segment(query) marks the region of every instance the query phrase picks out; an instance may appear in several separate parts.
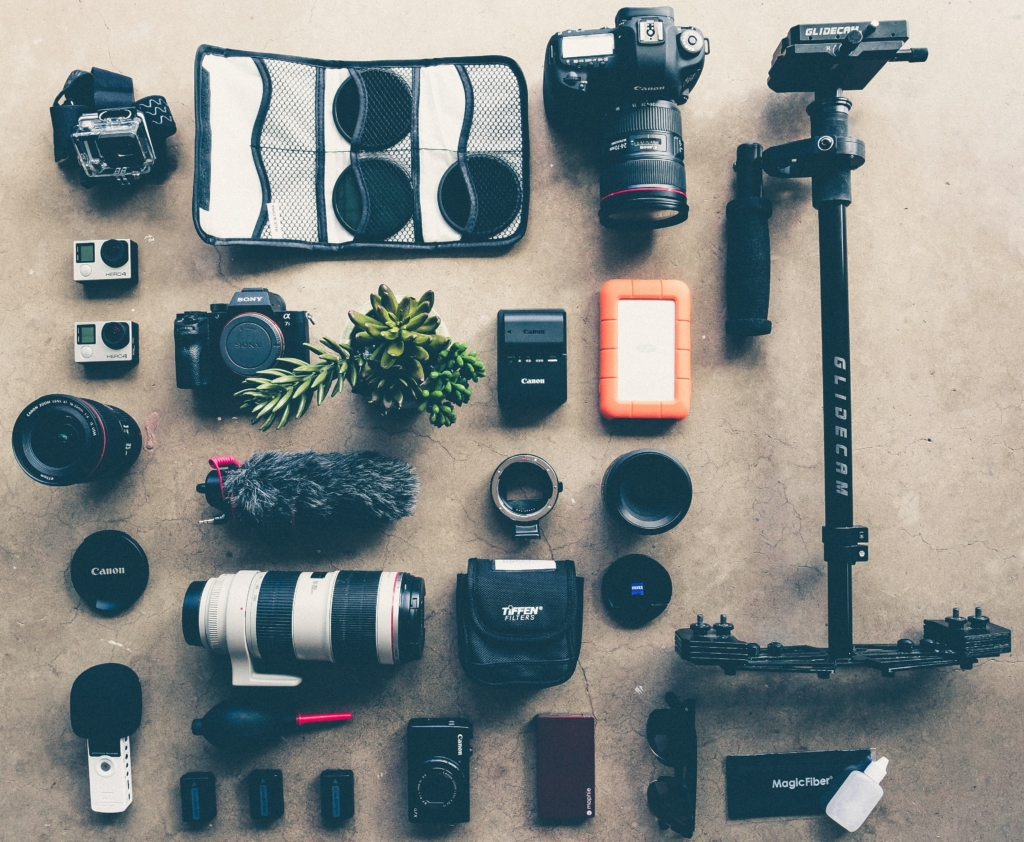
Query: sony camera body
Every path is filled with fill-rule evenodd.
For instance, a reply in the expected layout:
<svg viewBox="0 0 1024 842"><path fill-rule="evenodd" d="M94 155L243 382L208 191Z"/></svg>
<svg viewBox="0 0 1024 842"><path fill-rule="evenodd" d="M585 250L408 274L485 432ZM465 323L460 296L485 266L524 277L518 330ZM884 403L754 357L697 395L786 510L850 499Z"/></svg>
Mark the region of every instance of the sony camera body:
<svg viewBox="0 0 1024 842"><path fill-rule="evenodd" d="M174 331L177 387L184 389L201 389L213 386L237 389L240 380L272 367L282 355L308 361L309 317L306 311L288 311L282 297L263 288L246 288L233 295L229 304L211 304L210 312L187 311L176 316Z"/></svg>
<svg viewBox="0 0 1024 842"><path fill-rule="evenodd" d="M452 824L468 822L470 818L469 762L472 754L472 725L467 719L418 718L410 721L407 728L409 821L417 823Z"/></svg>
<svg viewBox="0 0 1024 842"><path fill-rule="evenodd" d="M562 129L578 126L581 120L600 116L625 103L668 100L680 105L686 102L703 69L707 47L705 36L695 27L675 25L672 7L626 7L617 12L614 28L557 32L549 41L545 60L544 97L546 115L551 124Z"/></svg>
<svg viewBox="0 0 1024 842"><path fill-rule="evenodd" d="M614 28L559 32L550 39L545 57L544 94L546 116L553 127L593 134L598 127L602 159L600 179L600 222L607 227L628 230L648 230L682 223L688 215L681 118L677 106L687 100L702 71L709 44L699 29L676 25L671 7L626 7L617 12Z"/></svg>
<svg viewBox="0 0 1024 842"><path fill-rule="evenodd" d="M139 331L137 323L126 321L107 321L103 322L75 322L75 361L83 365L129 367L136 365L139 359Z"/></svg>

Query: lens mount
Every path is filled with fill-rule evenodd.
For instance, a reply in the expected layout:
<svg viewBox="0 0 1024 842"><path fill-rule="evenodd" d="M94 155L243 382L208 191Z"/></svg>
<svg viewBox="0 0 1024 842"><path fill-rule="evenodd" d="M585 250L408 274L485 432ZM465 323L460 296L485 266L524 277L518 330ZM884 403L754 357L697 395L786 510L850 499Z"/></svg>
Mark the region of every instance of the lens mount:
<svg viewBox="0 0 1024 842"><path fill-rule="evenodd" d="M252 376L263 370L272 367L283 351L285 344L283 333L275 321L262 313L246 312L235 316L225 325L220 338L220 350L224 362L235 374L245 377Z"/></svg>
<svg viewBox="0 0 1024 842"><path fill-rule="evenodd" d="M490 490L493 503L499 513L516 525L516 537L535 537L539 535L538 522L554 508L562 485L551 465L539 456L528 454L518 454L503 461L497 468L491 478Z"/></svg>

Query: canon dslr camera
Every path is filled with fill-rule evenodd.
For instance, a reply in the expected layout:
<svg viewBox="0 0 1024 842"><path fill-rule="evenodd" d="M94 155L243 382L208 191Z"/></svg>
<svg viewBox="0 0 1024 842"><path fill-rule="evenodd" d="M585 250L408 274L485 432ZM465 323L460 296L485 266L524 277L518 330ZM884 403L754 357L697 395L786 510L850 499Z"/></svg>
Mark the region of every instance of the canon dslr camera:
<svg viewBox="0 0 1024 842"><path fill-rule="evenodd" d="M233 294L229 304L211 304L210 312L188 311L177 315L174 328L176 375L177 387L184 389L204 389L210 387L237 390L242 379L274 366L277 360L283 355L308 361L309 317L305 311L288 311L282 297L263 288L247 288Z"/></svg>
<svg viewBox="0 0 1024 842"><path fill-rule="evenodd" d="M610 228L641 230L665 227L683 222L688 216L681 119L677 106L686 102L703 69L708 43L701 31L693 27L675 25L672 7L626 7L617 12L614 28L567 31L555 34L548 43L544 77L545 115L554 128L592 131L599 123L602 154L600 185L600 222Z"/></svg>

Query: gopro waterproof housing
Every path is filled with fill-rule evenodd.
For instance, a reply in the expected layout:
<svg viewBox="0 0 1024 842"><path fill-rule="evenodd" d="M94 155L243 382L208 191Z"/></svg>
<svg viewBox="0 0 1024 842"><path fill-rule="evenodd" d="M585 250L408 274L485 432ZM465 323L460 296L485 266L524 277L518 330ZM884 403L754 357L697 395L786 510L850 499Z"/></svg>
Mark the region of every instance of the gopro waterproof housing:
<svg viewBox="0 0 1024 842"><path fill-rule="evenodd" d="M136 179L150 172L156 160L156 152L144 117L134 108L119 108L84 114L79 118L76 130L71 135L79 162L86 176L92 178L112 177L122 180Z"/></svg>

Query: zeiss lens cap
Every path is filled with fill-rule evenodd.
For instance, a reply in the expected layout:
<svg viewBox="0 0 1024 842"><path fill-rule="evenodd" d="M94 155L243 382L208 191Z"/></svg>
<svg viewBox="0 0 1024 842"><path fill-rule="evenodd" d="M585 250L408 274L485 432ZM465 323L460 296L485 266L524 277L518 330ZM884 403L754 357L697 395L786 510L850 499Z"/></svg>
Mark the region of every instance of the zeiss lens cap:
<svg viewBox="0 0 1024 842"><path fill-rule="evenodd" d="M112 615L122 612L131 606L145 590L149 576L149 568L146 554L138 543L126 533L114 530L106 530L94 533L85 539L73 555L70 567L72 584L84 603L101 614Z"/></svg>
<svg viewBox="0 0 1024 842"><path fill-rule="evenodd" d="M637 628L649 622L661 614L670 602L672 591L672 582L669 574L659 562L643 554L631 554L620 558L611 564L604 573L601 590L602 600L609 613L616 622L625 628Z"/></svg>

